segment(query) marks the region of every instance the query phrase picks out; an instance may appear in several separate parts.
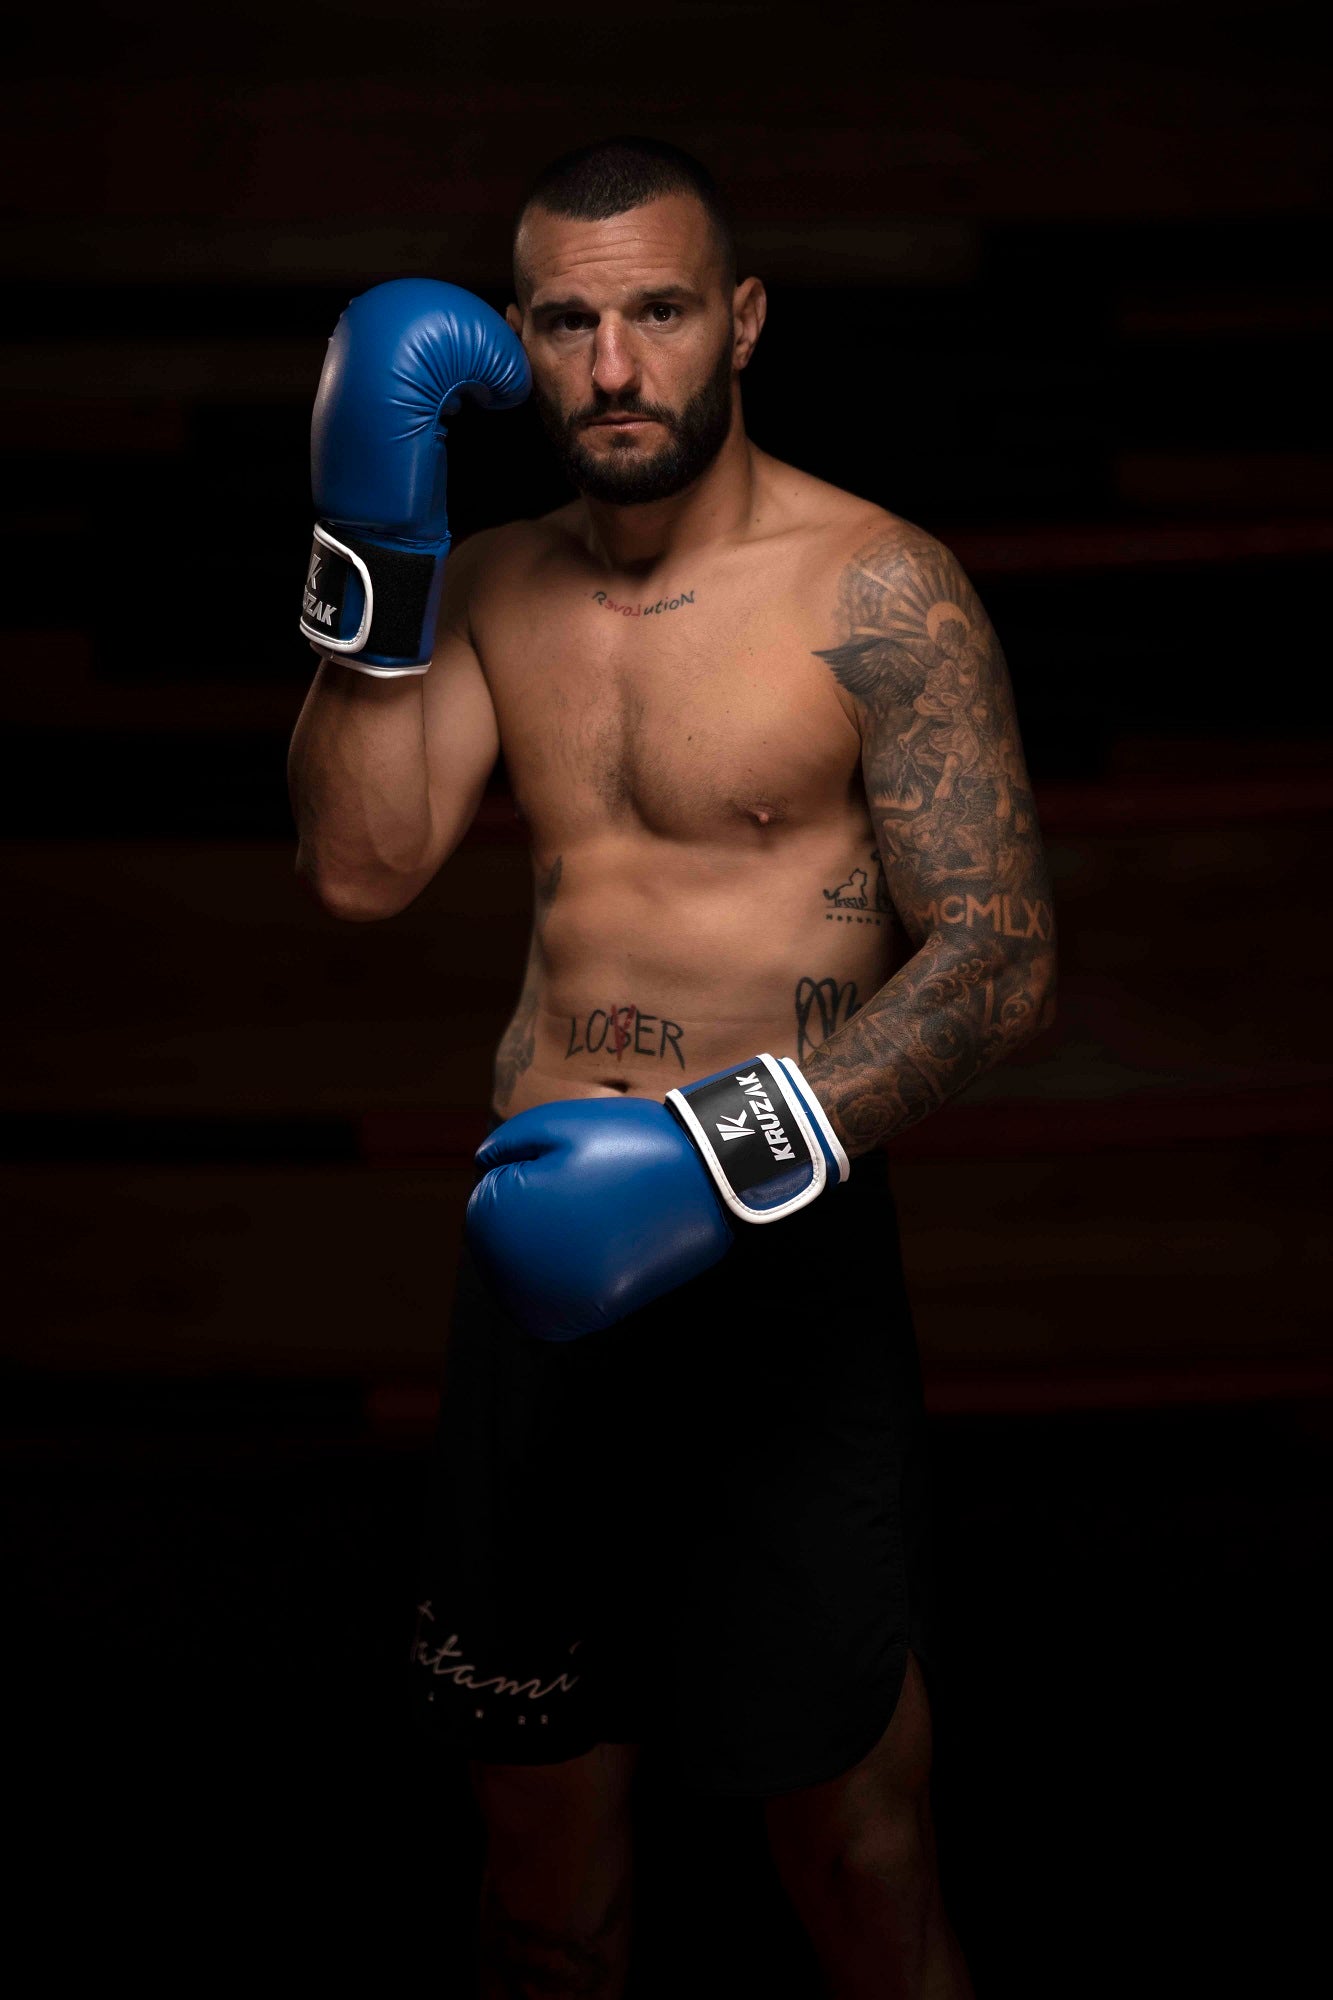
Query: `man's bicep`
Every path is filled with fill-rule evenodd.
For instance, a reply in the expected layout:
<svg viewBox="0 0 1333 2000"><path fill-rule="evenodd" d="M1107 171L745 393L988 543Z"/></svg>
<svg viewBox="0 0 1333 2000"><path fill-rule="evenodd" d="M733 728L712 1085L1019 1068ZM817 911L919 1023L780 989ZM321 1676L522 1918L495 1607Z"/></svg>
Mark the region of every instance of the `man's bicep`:
<svg viewBox="0 0 1333 2000"><path fill-rule="evenodd" d="M864 784L891 897L914 944L932 935L1044 948L1054 939L1050 891L1008 670L996 635L970 581L947 549L919 531L893 523L846 567L841 585L842 642L820 654L857 704L862 730Z"/></svg>

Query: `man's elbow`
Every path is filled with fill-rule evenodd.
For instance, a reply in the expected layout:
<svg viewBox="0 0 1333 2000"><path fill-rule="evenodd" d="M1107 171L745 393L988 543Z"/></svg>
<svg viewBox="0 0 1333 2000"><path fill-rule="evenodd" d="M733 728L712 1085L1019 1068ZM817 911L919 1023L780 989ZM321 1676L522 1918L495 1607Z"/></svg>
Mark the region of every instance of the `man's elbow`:
<svg viewBox="0 0 1333 2000"><path fill-rule="evenodd" d="M311 898L324 912L342 921L367 922L386 919L406 908L418 892L420 884L400 877L384 878L372 882L363 876L339 876L319 867L298 850L295 871L298 880Z"/></svg>
<svg viewBox="0 0 1333 2000"><path fill-rule="evenodd" d="M1057 1014L1057 994L1058 982L1056 957L1054 951L1045 951L1031 965L1029 990L1031 1001L1030 1017L1031 1025L1026 1039L1031 1040L1043 1034L1054 1025Z"/></svg>
<svg viewBox="0 0 1333 2000"><path fill-rule="evenodd" d="M988 1017L997 1033L998 1051L1007 1056L1033 1042L1053 1026L1057 1011L1057 983L1055 953L1048 949L1034 951L1030 949L997 956L991 961L986 1004Z"/></svg>

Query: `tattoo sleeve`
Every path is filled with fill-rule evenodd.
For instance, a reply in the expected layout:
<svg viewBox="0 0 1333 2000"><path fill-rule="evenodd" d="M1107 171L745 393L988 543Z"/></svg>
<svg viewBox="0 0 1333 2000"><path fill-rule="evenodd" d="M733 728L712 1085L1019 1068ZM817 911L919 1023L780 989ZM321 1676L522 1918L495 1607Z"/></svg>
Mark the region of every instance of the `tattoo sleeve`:
<svg viewBox="0 0 1333 2000"><path fill-rule="evenodd" d="M839 590L844 642L819 652L860 712L863 779L890 895L916 950L898 972L808 1058L802 1069L851 1155L866 1151L925 1116L1047 1023L1053 1006L1056 952L1051 892L1004 657L980 600L950 552L918 529L886 529L848 564Z"/></svg>

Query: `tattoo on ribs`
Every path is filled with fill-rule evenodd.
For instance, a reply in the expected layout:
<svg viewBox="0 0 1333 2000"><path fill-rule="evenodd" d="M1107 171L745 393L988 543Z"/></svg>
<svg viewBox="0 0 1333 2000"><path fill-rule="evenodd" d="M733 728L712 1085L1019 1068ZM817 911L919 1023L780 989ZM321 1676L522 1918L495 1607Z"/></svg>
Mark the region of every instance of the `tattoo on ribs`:
<svg viewBox="0 0 1333 2000"><path fill-rule="evenodd" d="M1049 883L1004 656L974 589L947 548L901 522L887 527L848 563L839 592L843 642L818 653L857 705L863 738L862 769L889 898L915 946L915 954L828 1042L812 1052L809 1077L850 1151L863 1151L929 1112L1036 1031L1053 993L1055 924Z"/></svg>
<svg viewBox="0 0 1333 2000"><path fill-rule="evenodd" d="M523 985L515 1011L497 1049L494 1067L494 1101L496 1110L504 1113L508 1107L519 1079L531 1065L534 1056L538 985L538 968L543 932L562 877L562 856L557 856L548 871L536 884L533 929Z"/></svg>
<svg viewBox="0 0 1333 2000"><path fill-rule="evenodd" d="M810 1052L818 1047L850 1019L858 1006L856 982L850 980L840 984L832 975L817 979L803 975L797 982L794 999L798 1065L802 1064Z"/></svg>
<svg viewBox="0 0 1333 2000"><path fill-rule="evenodd" d="M864 866L854 866L845 880L822 891L826 921L881 926L891 906L884 878L883 866L877 848L871 846Z"/></svg>

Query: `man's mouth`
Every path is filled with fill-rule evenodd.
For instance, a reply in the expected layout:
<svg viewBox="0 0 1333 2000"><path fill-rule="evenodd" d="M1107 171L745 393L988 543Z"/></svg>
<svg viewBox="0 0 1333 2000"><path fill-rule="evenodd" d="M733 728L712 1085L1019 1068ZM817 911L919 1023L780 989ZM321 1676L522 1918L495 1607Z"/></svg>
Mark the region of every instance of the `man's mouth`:
<svg viewBox="0 0 1333 2000"><path fill-rule="evenodd" d="M632 428L656 422L656 419L635 415L618 415L589 420L585 427Z"/></svg>

